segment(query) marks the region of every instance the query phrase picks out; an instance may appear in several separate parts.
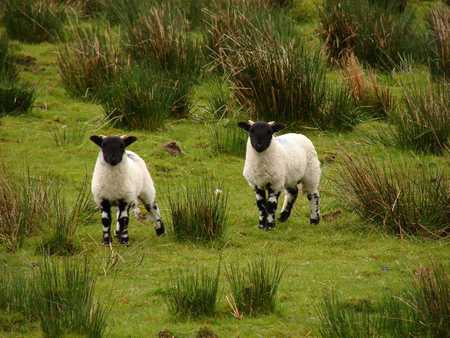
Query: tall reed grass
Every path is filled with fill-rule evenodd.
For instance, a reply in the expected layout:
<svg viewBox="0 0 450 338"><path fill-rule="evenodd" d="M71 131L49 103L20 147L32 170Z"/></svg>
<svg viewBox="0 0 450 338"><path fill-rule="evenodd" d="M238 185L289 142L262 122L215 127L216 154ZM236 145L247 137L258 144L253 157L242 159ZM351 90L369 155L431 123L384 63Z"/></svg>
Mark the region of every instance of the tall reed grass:
<svg viewBox="0 0 450 338"><path fill-rule="evenodd" d="M65 17L64 7L55 1L49 0L6 0L3 18L3 22L9 37L26 42L37 43L45 41L53 41L62 34Z"/></svg>
<svg viewBox="0 0 450 338"><path fill-rule="evenodd" d="M285 270L285 267L276 259L271 259L267 257L261 257L248 263L246 267L241 267L237 265L231 264L226 268L226 275L231 291L233 310L236 313L252 316L269 313L275 311L277 293Z"/></svg>
<svg viewBox="0 0 450 338"><path fill-rule="evenodd" d="M196 318L214 315L216 308L217 296L219 288L220 266L220 262L216 272L211 272L204 268L194 272L190 271L184 271L172 276L169 282L170 285L166 294L166 301L170 311L173 315L185 318Z"/></svg>
<svg viewBox="0 0 450 338"><path fill-rule="evenodd" d="M432 58L431 62L432 70L435 74L439 74L445 77L450 81L450 7L443 5L437 6L430 11L428 19L428 24L431 32L430 36L433 43L432 52Z"/></svg>
<svg viewBox="0 0 450 338"><path fill-rule="evenodd" d="M450 229L450 193L450 179L445 169L423 163L416 165L400 160L395 162L391 160L381 164L376 163L373 159L366 156L352 157L347 155L342 162L339 171L339 180L337 184L338 190L349 206L364 218L374 223L382 230L402 236L416 235L434 238L448 236Z"/></svg>
<svg viewBox="0 0 450 338"><path fill-rule="evenodd" d="M210 178L203 178L192 181L185 185L169 191L169 207L174 233L178 240L187 240L205 242L209 242L223 238L228 222L228 193L220 182Z"/></svg>

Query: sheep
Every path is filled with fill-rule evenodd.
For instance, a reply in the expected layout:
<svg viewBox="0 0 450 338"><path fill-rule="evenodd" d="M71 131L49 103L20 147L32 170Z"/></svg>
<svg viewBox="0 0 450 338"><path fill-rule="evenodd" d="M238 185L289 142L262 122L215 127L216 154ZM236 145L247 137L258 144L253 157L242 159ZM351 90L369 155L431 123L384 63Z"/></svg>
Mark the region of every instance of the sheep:
<svg viewBox="0 0 450 338"><path fill-rule="evenodd" d="M158 236L164 234L165 230L164 224L161 218L159 209L155 200L155 189L153 181L143 159L135 153L125 149L138 139L133 136L101 136L93 135L89 139L101 148L94 169L92 181L92 192L95 203L102 212L103 234L103 244L107 245L111 244L111 206L117 206L117 222L115 234L121 244L127 245L129 240L128 233L129 213L130 209L134 209L136 216L139 217L138 200L143 203L147 211L152 215L147 216L155 222L155 229Z"/></svg>
<svg viewBox="0 0 450 338"><path fill-rule="evenodd" d="M278 220L283 223L288 220L293 206L297 198L299 190L303 188L307 193L307 197L310 203L310 224L316 224L320 223L320 204L319 187L321 172L320 164L313 144L305 135L290 133L276 137L272 135L283 129L284 124L273 122L251 121L247 122L239 122L238 126L249 133L246 149L246 154L243 175L256 194L256 204L259 210L259 228L269 230L275 228L275 214L280 194L284 189L285 193L284 204ZM266 196L266 189L269 195Z"/></svg>

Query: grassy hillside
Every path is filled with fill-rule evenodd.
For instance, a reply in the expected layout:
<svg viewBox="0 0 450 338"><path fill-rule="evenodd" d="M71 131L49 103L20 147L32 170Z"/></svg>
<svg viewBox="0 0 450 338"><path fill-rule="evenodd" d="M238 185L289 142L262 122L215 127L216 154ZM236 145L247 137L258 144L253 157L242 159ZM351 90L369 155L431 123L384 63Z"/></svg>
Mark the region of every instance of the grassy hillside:
<svg viewBox="0 0 450 338"><path fill-rule="evenodd" d="M164 126L152 131L122 128L107 121L102 105L90 100L72 96L65 90L58 72L56 41L33 44L11 40L20 79L35 89L35 100L31 110L24 114L1 116L0 121L0 165L17 176L28 169L33 176L48 175L56 177L69 200L73 200L86 175L91 175L99 149L88 140L91 134L118 135L125 134L137 136L138 141L129 148L144 157L155 182L163 218L168 225L168 233L160 238L156 237L151 223L139 221L132 217L129 226L130 244L127 248L114 242L112 248L101 245L100 212L82 222L76 232L75 239L79 249L75 256L87 258L96 280L95 295L109 310L105 337L151 337L166 329L178 337L196 337L199 328L208 327L220 337L286 337L319 336L320 321L316 309L324 294L333 288L350 304L378 302L386 291L399 292L409 283L410 274L421 266L428 266L431 261L442 262L449 272L449 239L426 236L398 236L384 231L346 206L345 199L336 187L342 177L338 168L346 152L358 157L365 154L375 163L393 162L422 163L449 171L450 157L447 151L440 155L422 154L391 145L384 145L368 136L390 129L391 123L385 119L368 118L349 131L322 130L305 123L291 124L290 129L307 135L315 145L321 161L323 173L321 185L322 220L319 225L309 225L308 200L301 194L288 223L279 223L274 231L267 232L257 229L258 215L253 192L242 176L244 157L215 153L211 141L211 122L198 117L199 110L209 102L217 90L210 80L221 76L205 72L189 93L188 99L189 113L181 118L169 118ZM287 269L281 281L275 313L252 317L244 316L241 321L233 317L226 299L230 292L223 270L220 277L217 311L215 316L197 319L180 319L169 314L164 294L179 270L206 267L214 272L221 258L221 265L242 264L264 255L277 257ZM169 192L180 190L187 180L208 176L221 180L229 195L229 222L224 239L208 244L176 240L172 230L168 201ZM43 262L37 248L50 231L50 224L41 224L40 229L27 238L21 247L13 251L0 244L0 263L2 271L31 271ZM315 32L319 25L317 1L297 0L288 13L295 21L295 34L304 37L312 47L323 43ZM0 310L0 337L39 337L43 334L38 320L30 321ZM411 66L412 70L376 71L381 83L389 86L396 98L401 98L400 81L424 81L430 74L426 64L418 62ZM182 148L183 156L172 156L162 146L169 141L176 141ZM421 17L425 15L434 2L410 1ZM329 67L326 78L343 78L338 67ZM101 19L84 17L81 25L96 25ZM59 146L54 138L62 139L65 135L69 140ZM67 257L52 257L57 261L64 261Z"/></svg>

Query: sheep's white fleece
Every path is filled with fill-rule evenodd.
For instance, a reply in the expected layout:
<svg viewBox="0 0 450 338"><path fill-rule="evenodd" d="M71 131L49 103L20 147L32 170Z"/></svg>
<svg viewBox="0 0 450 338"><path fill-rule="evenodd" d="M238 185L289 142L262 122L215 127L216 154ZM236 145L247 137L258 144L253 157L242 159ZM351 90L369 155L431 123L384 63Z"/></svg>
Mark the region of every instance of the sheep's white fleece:
<svg viewBox="0 0 450 338"><path fill-rule="evenodd" d="M98 156L94 170L92 182L92 191L95 202L99 207L103 199L113 202L116 202L121 199L136 206L138 203L138 199L149 205L154 203L156 195L153 181L143 159L135 153L127 150L124 154L121 162L117 166L112 166L105 162L101 150Z"/></svg>
<svg viewBox="0 0 450 338"><path fill-rule="evenodd" d="M300 134L290 133L276 137L273 137L270 146L264 151L260 153L256 152L252 146L249 138L247 142L246 156L243 174L250 186L263 188L270 184L271 188L276 191L280 191L288 187L294 187L300 182L312 187L318 187L320 176L320 165L315 148L311 141L305 136Z"/></svg>

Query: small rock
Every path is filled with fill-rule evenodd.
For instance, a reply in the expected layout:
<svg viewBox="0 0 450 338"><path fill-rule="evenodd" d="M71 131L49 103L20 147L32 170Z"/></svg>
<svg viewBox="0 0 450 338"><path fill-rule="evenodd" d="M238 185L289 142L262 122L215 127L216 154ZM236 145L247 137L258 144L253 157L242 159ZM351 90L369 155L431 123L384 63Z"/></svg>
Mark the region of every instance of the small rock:
<svg viewBox="0 0 450 338"><path fill-rule="evenodd" d="M163 145L164 149L174 156L178 156L182 154L182 151L179 145L178 145L176 141L172 141Z"/></svg>

